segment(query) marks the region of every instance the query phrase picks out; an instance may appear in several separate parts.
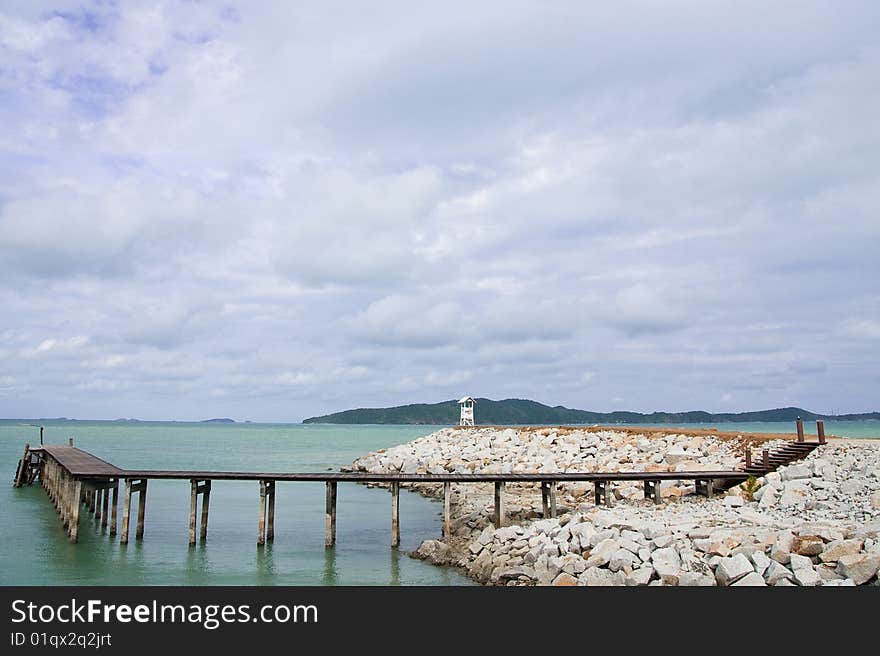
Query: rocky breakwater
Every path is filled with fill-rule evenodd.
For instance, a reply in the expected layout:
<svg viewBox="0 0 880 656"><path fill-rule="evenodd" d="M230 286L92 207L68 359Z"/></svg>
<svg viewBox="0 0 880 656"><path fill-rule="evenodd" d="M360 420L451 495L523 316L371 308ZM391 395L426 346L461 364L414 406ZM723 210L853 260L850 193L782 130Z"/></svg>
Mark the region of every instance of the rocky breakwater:
<svg viewBox="0 0 880 656"><path fill-rule="evenodd" d="M640 484L616 483L613 508L595 507L590 484L560 484L560 516L543 520L538 486L526 484L507 487L511 525L496 530L492 525L492 485L464 484L452 486L453 532L447 540L426 540L414 555L438 564L457 565L481 583L496 585L625 585L846 586L878 583L880 564L880 442L839 440L812 453L806 459L756 480L748 491L740 485L710 499L694 495L693 484L683 481L664 483L660 507L644 499ZM571 429L483 429L445 429L404 445L364 456L352 465L359 471L445 472L668 471L731 469L740 461L742 440L672 433L665 435ZM413 485L425 495L438 496L438 485Z"/></svg>

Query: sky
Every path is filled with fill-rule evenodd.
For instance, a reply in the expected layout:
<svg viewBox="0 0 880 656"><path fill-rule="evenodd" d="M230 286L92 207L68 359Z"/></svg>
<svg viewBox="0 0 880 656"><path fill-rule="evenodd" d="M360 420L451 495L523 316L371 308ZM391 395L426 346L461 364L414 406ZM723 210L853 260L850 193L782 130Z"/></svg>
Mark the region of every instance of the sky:
<svg viewBox="0 0 880 656"><path fill-rule="evenodd" d="M822 413L880 410L880 3L868 1L735 1L504 2L96 2L5 0L0 15L0 417L293 420L345 409L441 401L461 397L522 398L587 410L743 411L794 405Z"/></svg>

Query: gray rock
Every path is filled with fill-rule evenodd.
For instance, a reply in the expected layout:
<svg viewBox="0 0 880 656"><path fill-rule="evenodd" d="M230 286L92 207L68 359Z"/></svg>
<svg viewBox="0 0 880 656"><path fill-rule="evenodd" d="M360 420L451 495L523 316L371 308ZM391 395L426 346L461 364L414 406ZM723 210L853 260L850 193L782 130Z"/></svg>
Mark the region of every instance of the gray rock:
<svg viewBox="0 0 880 656"><path fill-rule="evenodd" d="M581 557L575 554L567 554L561 557L560 557L557 563L563 571L572 575L576 576L583 572L586 568L586 561Z"/></svg>
<svg viewBox="0 0 880 656"><path fill-rule="evenodd" d="M805 587L812 587L821 584L822 580L817 572L812 567L808 568L802 568L794 571L793 579L799 585Z"/></svg>
<svg viewBox="0 0 880 656"><path fill-rule="evenodd" d="M756 572L752 572L747 574L743 577L731 584L731 586L756 587L766 587L766 584L762 576Z"/></svg>
<svg viewBox="0 0 880 656"><path fill-rule="evenodd" d="M668 534L655 537L652 541L656 549L657 548L663 548L668 546L673 540L673 536Z"/></svg>
<svg viewBox="0 0 880 656"><path fill-rule="evenodd" d="M857 479L853 480L847 480L840 484L839 488L841 493L850 497L862 494L865 488L864 482Z"/></svg>
<svg viewBox="0 0 880 656"><path fill-rule="evenodd" d="M724 497L723 504L728 507L739 507L743 506L745 502L741 496L737 495L732 495Z"/></svg>
<svg viewBox="0 0 880 656"><path fill-rule="evenodd" d="M781 470L781 476L783 481L787 481L799 479L809 479L812 475L812 471L810 466L805 464L799 465L790 465Z"/></svg>
<svg viewBox="0 0 880 656"><path fill-rule="evenodd" d="M838 579L836 580L826 580L822 583L823 587L829 586L836 587L855 587L855 582L851 579Z"/></svg>
<svg viewBox="0 0 880 656"><path fill-rule="evenodd" d="M754 571L753 567L748 558L742 554L738 554L735 556L723 558L719 562L715 572L715 576L719 585L726 586L731 584L737 580Z"/></svg>
<svg viewBox="0 0 880 656"><path fill-rule="evenodd" d="M454 559L454 554L450 546L443 542L438 540L425 540L420 545L414 553L413 551L413 556L419 559L427 560L433 564L438 565L448 564L450 559Z"/></svg>
<svg viewBox="0 0 880 656"><path fill-rule="evenodd" d="M616 539L610 537L598 543L590 552L590 556L586 561L586 567L589 568L606 565L610 560L613 554L619 550L619 545Z"/></svg>
<svg viewBox="0 0 880 656"><path fill-rule="evenodd" d="M606 569L598 567L591 567L584 571L578 578L578 585L591 586L616 586L625 585L625 575L621 572L613 573Z"/></svg>
<svg viewBox="0 0 880 656"><path fill-rule="evenodd" d="M481 533L478 539L479 544L483 545L483 546L487 545L493 541L494 528L488 525Z"/></svg>
<svg viewBox="0 0 880 656"><path fill-rule="evenodd" d="M780 579L776 584L775 582L775 587L795 587L796 584L792 583L791 580L787 579Z"/></svg>
<svg viewBox="0 0 880 656"><path fill-rule="evenodd" d="M716 585L716 580L712 575L695 572L684 572L679 577L678 585L684 587L707 587Z"/></svg>
<svg viewBox="0 0 880 656"><path fill-rule="evenodd" d="M763 551L756 550L751 554L750 558L754 566L755 571L759 574L763 576L772 561L767 556Z"/></svg>
<svg viewBox="0 0 880 656"><path fill-rule="evenodd" d="M838 562L842 556L858 554L861 549L864 542L860 539L845 539L843 540L836 540L828 544L819 556L820 560L825 563Z"/></svg>
<svg viewBox="0 0 880 656"><path fill-rule="evenodd" d="M838 566L837 571L842 575L854 581L855 585L861 585L867 582L875 576L880 568L880 555L876 554L853 554L841 556L838 560Z"/></svg>
<svg viewBox="0 0 880 656"><path fill-rule="evenodd" d="M635 569L629 574L625 575L625 585L630 586L643 586L648 585L654 573L654 569L649 565L645 565L636 569Z"/></svg>
<svg viewBox="0 0 880 656"><path fill-rule="evenodd" d="M787 531L778 533L776 540L770 552L770 558L782 564L786 564L790 562L790 553L794 537L792 533Z"/></svg>
<svg viewBox="0 0 880 656"><path fill-rule="evenodd" d="M792 571L796 573L802 569L813 569L813 564L810 558L797 554L790 554L790 564Z"/></svg>
<svg viewBox="0 0 880 656"><path fill-rule="evenodd" d="M626 549L618 549L611 557L608 564L609 569L613 572L617 572L625 567L632 567L636 559L632 552Z"/></svg>
<svg viewBox="0 0 880 656"><path fill-rule="evenodd" d="M678 552L670 547L654 550L651 555L653 568L660 577L677 577L681 572L681 561Z"/></svg>
<svg viewBox="0 0 880 656"><path fill-rule="evenodd" d="M763 575L768 584L772 586L778 585L781 580L791 580L793 577L793 573L787 568L776 561L772 561Z"/></svg>

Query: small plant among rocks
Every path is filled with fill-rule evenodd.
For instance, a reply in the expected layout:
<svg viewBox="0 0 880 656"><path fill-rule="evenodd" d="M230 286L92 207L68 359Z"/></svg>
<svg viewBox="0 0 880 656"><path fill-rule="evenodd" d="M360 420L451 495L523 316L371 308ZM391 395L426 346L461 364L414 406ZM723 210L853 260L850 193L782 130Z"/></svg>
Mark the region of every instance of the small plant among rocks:
<svg viewBox="0 0 880 656"><path fill-rule="evenodd" d="M758 483L756 478L754 475L750 475L745 482L743 482L740 486L744 493L745 498L749 501L754 500L754 493L761 487Z"/></svg>

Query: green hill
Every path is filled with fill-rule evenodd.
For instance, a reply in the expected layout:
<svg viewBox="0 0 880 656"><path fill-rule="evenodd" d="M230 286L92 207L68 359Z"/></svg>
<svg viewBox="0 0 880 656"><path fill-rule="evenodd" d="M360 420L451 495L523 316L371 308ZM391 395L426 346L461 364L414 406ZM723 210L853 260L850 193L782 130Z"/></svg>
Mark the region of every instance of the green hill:
<svg viewBox="0 0 880 656"><path fill-rule="evenodd" d="M646 423L671 424L721 422L752 422L793 421L799 416L806 421L830 417L819 415L800 408L791 407L750 412L714 414L702 411L641 413L624 411L604 413L565 408L561 406L551 407L531 400L509 399L497 401L478 397L476 401L475 415L478 425L572 424ZM386 408L368 408L356 409L305 419L302 423L343 424L433 424L442 425L457 424L459 419L459 407L457 401L451 400L433 404L415 404ZM859 419L880 419L880 412L833 416L834 420Z"/></svg>

